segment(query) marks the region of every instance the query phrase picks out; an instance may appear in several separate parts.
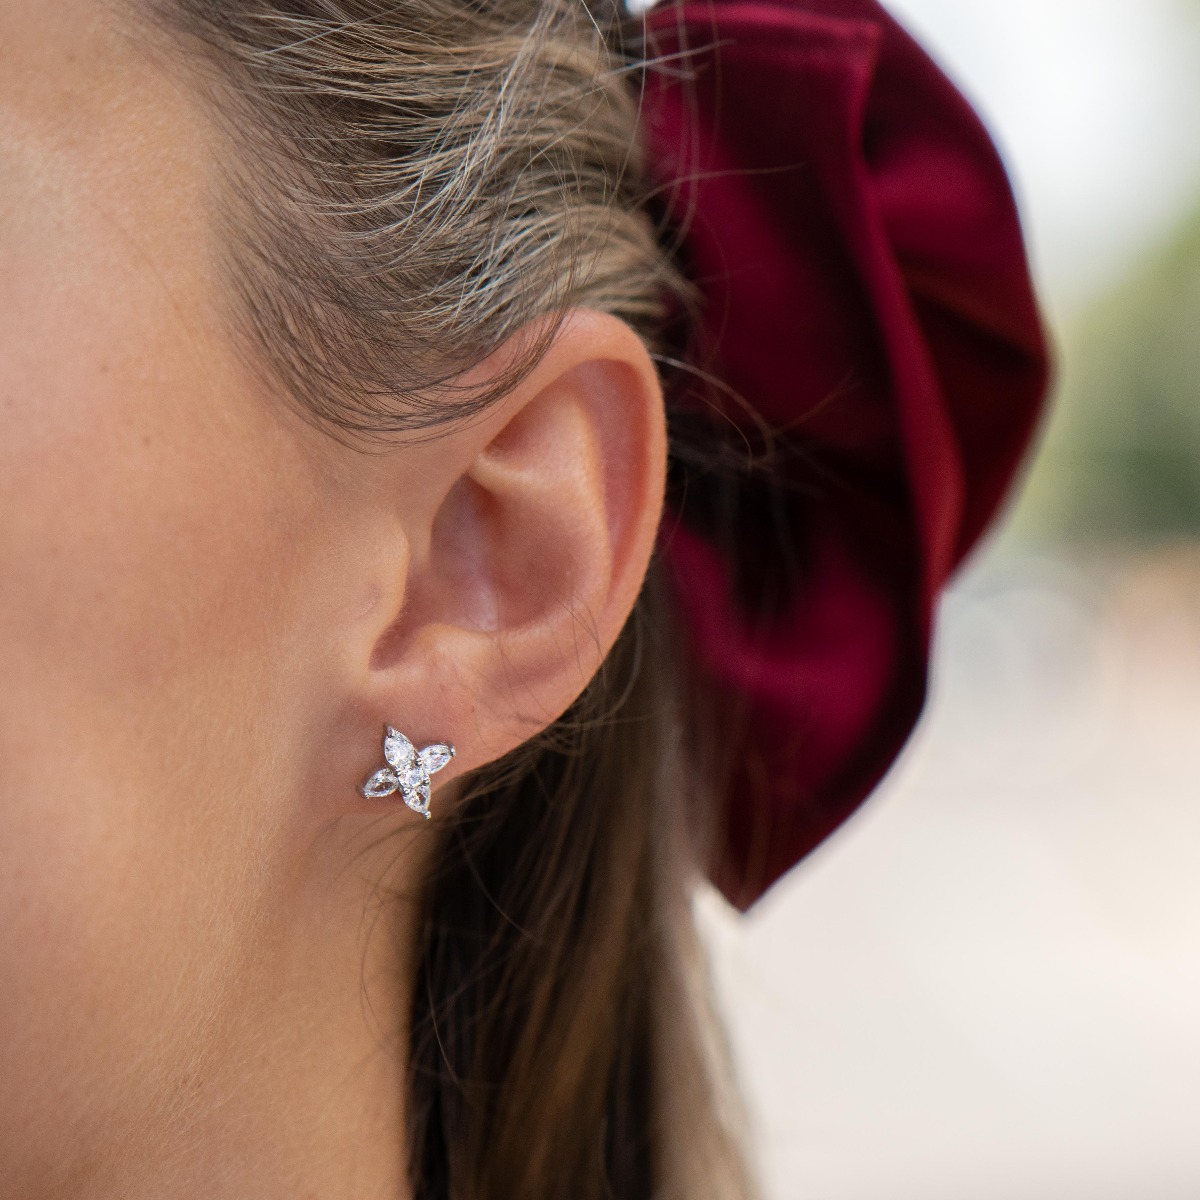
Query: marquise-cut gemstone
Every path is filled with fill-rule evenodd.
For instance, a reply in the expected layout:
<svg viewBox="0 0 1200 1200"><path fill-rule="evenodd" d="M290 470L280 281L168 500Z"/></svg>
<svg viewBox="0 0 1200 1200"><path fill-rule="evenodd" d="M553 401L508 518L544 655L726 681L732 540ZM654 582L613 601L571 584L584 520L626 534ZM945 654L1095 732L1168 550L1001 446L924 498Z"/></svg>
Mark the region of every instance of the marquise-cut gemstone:
<svg viewBox="0 0 1200 1200"><path fill-rule="evenodd" d="M400 786L400 782L392 771L388 768L382 768L374 772L371 776L362 786L361 791L364 796L372 799L385 797L395 792Z"/></svg>
<svg viewBox="0 0 1200 1200"><path fill-rule="evenodd" d="M384 756L389 765L398 772L412 763L415 758L415 750L412 744L406 736L393 728L389 726L384 741Z"/></svg>
<svg viewBox="0 0 1200 1200"><path fill-rule="evenodd" d="M404 794L405 803L415 811L428 815L431 789L427 775L417 786L411 789L405 789Z"/></svg>
<svg viewBox="0 0 1200 1200"><path fill-rule="evenodd" d="M443 744L436 744L423 748L419 753L419 759L431 775L444 768L451 760L454 752L450 746Z"/></svg>

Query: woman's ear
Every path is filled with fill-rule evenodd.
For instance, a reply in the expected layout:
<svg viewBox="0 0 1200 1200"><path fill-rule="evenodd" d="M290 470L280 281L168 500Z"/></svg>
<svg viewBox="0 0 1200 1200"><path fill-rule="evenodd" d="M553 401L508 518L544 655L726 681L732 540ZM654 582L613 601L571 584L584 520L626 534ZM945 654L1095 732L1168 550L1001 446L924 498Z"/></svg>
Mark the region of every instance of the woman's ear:
<svg viewBox="0 0 1200 1200"><path fill-rule="evenodd" d="M419 745L440 740L456 745L457 757L437 782L495 760L550 724L576 699L600 666L632 610L648 567L661 514L666 466L665 413L657 372L642 341L625 322L600 312L576 309L566 318L537 368L492 410L423 446L400 449L393 457L404 535L393 556L406 578L391 590L395 612L376 612L368 630L358 625L355 711L362 717L364 768L378 756L378 738L386 722L406 731Z"/></svg>

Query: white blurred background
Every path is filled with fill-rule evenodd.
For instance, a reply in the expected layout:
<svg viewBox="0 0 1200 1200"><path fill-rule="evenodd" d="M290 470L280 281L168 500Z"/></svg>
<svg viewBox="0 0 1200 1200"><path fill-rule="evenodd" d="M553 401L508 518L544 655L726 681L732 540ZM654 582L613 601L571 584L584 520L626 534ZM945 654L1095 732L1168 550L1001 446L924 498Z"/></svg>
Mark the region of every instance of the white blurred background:
<svg viewBox="0 0 1200 1200"><path fill-rule="evenodd" d="M1011 518L960 579L941 610L931 704L912 744L874 800L743 919L705 895L700 913L758 1139L756 1148L768 1200L1191 1200L1200 1195L1200 0L893 0L892 6L978 104L1017 180L1038 276L1060 347L1060 397L1034 470Z"/></svg>

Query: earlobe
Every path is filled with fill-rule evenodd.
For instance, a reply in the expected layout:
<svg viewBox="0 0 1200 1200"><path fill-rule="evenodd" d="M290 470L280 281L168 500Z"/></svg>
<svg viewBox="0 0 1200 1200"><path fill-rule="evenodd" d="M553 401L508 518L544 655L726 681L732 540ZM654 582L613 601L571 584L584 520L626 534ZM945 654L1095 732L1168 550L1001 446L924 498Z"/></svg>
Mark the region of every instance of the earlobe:
<svg viewBox="0 0 1200 1200"><path fill-rule="evenodd" d="M494 760L539 732L570 706L599 668L636 602L652 552L662 504L666 458L665 416L657 372L641 340L625 323L606 314L579 310L566 318L550 350L534 372L482 422L451 434L439 453L449 470L427 529L410 529L411 561L403 610L372 656L373 694L389 704L382 718L423 738L455 744L457 753L443 779Z"/></svg>

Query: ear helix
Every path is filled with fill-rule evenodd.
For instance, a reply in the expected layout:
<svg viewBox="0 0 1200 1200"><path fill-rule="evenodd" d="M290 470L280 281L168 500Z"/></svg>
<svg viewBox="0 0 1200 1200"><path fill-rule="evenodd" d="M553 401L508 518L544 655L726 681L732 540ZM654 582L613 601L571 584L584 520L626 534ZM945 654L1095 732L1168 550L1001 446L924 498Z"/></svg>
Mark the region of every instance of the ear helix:
<svg viewBox="0 0 1200 1200"><path fill-rule="evenodd" d="M407 806L428 819L431 815L429 808L431 789L430 776L444 768L456 754L453 745L435 743L417 751L411 741L402 733L387 725L383 740L383 754L387 765L375 771L358 790L367 799L381 799L398 791Z"/></svg>

